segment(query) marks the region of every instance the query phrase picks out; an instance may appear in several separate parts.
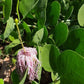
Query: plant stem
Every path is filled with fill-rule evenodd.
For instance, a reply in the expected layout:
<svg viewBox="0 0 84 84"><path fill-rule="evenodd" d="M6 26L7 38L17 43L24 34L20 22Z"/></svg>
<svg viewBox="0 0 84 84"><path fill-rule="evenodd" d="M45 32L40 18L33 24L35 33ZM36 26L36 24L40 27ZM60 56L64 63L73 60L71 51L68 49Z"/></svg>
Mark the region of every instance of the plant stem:
<svg viewBox="0 0 84 84"><path fill-rule="evenodd" d="M15 21L18 33L21 44L24 51L25 52L24 46L22 40L20 32L18 25L18 21L19 22L17 18L16 17Z"/></svg>
<svg viewBox="0 0 84 84"><path fill-rule="evenodd" d="M17 0L17 3L16 10L19 21L20 21L19 11L18 6L19 8L19 0Z"/></svg>

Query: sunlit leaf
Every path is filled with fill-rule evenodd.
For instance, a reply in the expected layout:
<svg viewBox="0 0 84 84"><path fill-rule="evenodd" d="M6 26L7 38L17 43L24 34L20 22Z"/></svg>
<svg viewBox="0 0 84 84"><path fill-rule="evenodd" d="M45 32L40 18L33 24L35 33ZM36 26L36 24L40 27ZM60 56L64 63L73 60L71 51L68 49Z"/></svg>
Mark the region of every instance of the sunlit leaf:
<svg viewBox="0 0 84 84"><path fill-rule="evenodd" d="M23 16L24 19L28 13L29 13L31 9L35 7L35 6L38 2L38 0L21 0L19 5L19 9L21 13Z"/></svg>
<svg viewBox="0 0 84 84"><path fill-rule="evenodd" d="M44 28L43 28L39 30L35 33L35 34L33 38L33 42L36 44L38 44L42 41L44 33Z"/></svg>
<svg viewBox="0 0 84 84"><path fill-rule="evenodd" d="M81 27L82 25L84 28L84 3L79 10L78 15L78 21Z"/></svg>
<svg viewBox="0 0 84 84"><path fill-rule="evenodd" d="M47 44L49 45L44 45L43 47L39 47L39 59L41 62L42 66L46 71L51 72L55 70L57 70L57 60L60 53L58 48L51 44Z"/></svg>
<svg viewBox="0 0 84 84"><path fill-rule="evenodd" d="M12 17L10 17L7 22L6 28L4 32L4 39L6 39L10 34L13 30L14 28L14 21Z"/></svg>
<svg viewBox="0 0 84 84"><path fill-rule="evenodd" d="M0 78L0 84L4 84L4 80Z"/></svg>

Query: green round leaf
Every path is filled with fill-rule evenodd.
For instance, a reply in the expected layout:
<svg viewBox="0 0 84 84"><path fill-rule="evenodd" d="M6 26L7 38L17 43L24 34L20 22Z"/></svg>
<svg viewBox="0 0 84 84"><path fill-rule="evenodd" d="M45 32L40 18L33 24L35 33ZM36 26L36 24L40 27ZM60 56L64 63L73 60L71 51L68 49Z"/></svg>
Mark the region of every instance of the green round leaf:
<svg viewBox="0 0 84 84"><path fill-rule="evenodd" d="M54 35L53 37L57 46L59 46L63 44L67 39L69 30L68 29L67 25L63 23L60 23L56 25Z"/></svg>
<svg viewBox="0 0 84 84"><path fill-rule="evenodd" d="M81 27L82 25L84 28L84 3L79 10L78 15L78 21Z"/></svg>
<svg viewBox="0 0 84 84"><path fill-rule="evenodd" d="M67 40L64 44L63 47L65 49L70 49L74 50L83 56L84 56L84 28L77 28L79 29L75 29L70 32Z"/></svg>
<svg viewBox="0 0 84 84"><path fill-rule="evenodd" d="M52 70L57 71L57 64L58 66L57 61L58 57L60 53L58 48L53 45L49 44L44 45L43 47L39 47L39 58L41 62L43 68L47 71L51 72L54 71Z"/></svg>
<svg viewBox="0 0 84 84"><path fill-rule="evenodd" d="M59 2L57 1L53 1L51 4L51 5L49 9L48 16L48 20L50 24L55 26L56 25L60 15L61 7Z"/></svg>
<svg viewBox="0 0 84 84"><path fill-rule="evenodd" d="M63 52L62 53L59 57L59 62L58 60L59 68L59 74L61 78L61 84L84 84L84 58L79 54L74 51L70 50L67 50Z"/></svg>

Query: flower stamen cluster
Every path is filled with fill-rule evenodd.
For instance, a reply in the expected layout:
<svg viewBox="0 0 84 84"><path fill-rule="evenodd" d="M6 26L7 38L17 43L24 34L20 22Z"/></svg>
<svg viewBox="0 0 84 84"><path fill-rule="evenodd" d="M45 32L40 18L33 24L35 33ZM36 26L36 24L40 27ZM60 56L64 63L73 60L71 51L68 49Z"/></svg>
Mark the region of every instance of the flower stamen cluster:
<svg viewBox="0 0 84 84"><path fill-rule="evenodd" d="M39 60L38 60L36 56L37 54L36 48L34 48L28 47L30 48L24 47L25 51L25 53L23 49L22 49L18 52L17 57L16 67L19 72L21 77L23 77L24 73L28 67L28 74L29 80L39 79L38 78L38 72L40 68L41 65Z"/></svg>

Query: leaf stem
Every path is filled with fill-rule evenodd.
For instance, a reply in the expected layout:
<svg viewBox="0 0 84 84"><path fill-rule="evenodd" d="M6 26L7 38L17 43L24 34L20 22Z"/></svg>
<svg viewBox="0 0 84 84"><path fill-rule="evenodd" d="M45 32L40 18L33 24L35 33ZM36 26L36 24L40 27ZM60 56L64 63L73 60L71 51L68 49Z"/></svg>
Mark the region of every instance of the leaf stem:
<svg viewBox="0 0 84 84"><path fill-rule="evenodd" d="M24 51L25 52L24 46L22 40L20 32L18 25L19 20L16 18L15 21L18 33L21 44Z"/></svg>

